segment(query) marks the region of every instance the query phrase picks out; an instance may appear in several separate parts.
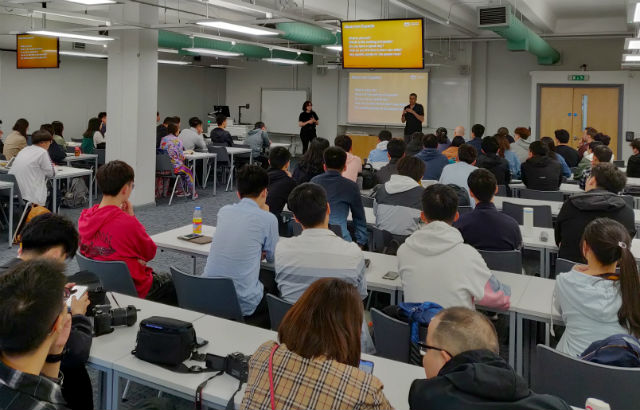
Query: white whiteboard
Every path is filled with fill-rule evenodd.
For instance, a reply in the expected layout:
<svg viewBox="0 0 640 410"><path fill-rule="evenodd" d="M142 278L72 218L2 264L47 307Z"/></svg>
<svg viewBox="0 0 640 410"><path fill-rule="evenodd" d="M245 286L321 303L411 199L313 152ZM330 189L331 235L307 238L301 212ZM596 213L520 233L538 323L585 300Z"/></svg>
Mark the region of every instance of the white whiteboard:
<svg viewBox="0 0 640 410"><path fill-rule="evenodd" d="M300 128L298 125L298 117L302 110L303 103L308 99L306 90L272 89L262 89L261 106L261 120L266 125L268 132L292 134L299 134Z"/></svg>

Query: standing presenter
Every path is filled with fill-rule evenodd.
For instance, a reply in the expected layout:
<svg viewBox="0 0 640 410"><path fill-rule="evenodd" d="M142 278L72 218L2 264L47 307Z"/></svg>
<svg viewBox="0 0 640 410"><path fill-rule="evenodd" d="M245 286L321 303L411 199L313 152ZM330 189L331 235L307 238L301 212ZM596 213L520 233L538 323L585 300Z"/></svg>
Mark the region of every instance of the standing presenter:
<svg viewBox="0 0 640 410"><path fill-rule="evenodd" d="M300 136L303 146L303 155L307 150L310 142L317 137L316 132L316 126L318 123L319 116L312 110L312 105L311 101L305 101L302 107L302 111L299 116Z"/></svg>
<svg viewBox="0 0 640 410"><path fill-rule="evenodd" d="M417 103L417 94L411 93L409 96L409 105L405 106L402 114L401 121L405 124L404 133L405 142L409 142L412 134L415 132L422 132L422 124L424 121L424 109L422 105Z"/></svg>

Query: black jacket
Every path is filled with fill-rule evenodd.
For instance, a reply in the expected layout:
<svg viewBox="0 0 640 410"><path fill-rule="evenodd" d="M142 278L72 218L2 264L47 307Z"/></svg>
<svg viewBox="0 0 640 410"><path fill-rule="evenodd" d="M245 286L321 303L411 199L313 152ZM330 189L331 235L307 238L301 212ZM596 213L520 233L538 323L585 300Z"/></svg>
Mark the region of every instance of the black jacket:
<svg viewBox="0 0 640 410"><path fill-rule="evenodd" d="M476 204L475 209L471 212L460 215L459 219L453 225L461 232L464 242L479 250L492 251L506 251L520 249L522 246L522 235L517 221L510 216L498 211L493 203L489 202L481 202Z"/></svg>
<svg viewBox="0 0 640 410"><path fill-rule="evenodd" d="M308 182L316 176L325 173L321 163L319 166L314 166L301 162L299 162L293 172L292 176L296 184L300 184Z"/></svg>
<svg viewBox="0 0 640 410"><path fill-rule="evenodd" d="M555 239L559 247L558 257L577 262L584 262L580 246L581 237L587 224L597 218L606 217L617 221L624 225L633 238L636 232L633 209L628 206L622 197L602 189L595 189L588 192L571 196L563 205L558 216L555 231Z"/></svg>
<svg viewBox="0 0 640 410"><path fill-rule="evenodd" d="M397 169L397 165L398 159L391 159L388 164L384 166L376 172L376 178L377 184L383 184L389 181L392 175L394 175L398 173Z"/></svg>
<svg viewBox="0 0 640 410"><path fill-rule="evenodd" d="M504 158L501 157L496 154L488 154L482 153L478 156L476 166L479 168L483 168L488 170L494 174L497 180L497 185L508 185L511 180L511 174L508 161Z"/></svg>
<svg viewBox="0 0 640 410"><path fill-rule="evenodd" d="M226 143L229 147L233 146L233 139L230 133L223 128L217 127L211 133L210 137L212 143Z"/></svg>
<svg viewBox="0 0 640 410"><path fill-rule="evenodd" d="M411 410L501 410L570 410L570 406L560 399L554 396L534 393L529 389L526 381L520 376L499 356L487 350L475 350L459 354L446 363L437 376L431 379L422 379L416 380L412 383L409 394L409 404Z"/></svg>
<svg viewBox="0 0 640 410"><path fill-rule="evenodd" d="M164 124L159 124L156 129L156 148L160 148L162 138L164 138L167 134L168 136L168 128L163 125Z"/></svg>
<svg viewBox="0 0 640 410"><path fill-rule="evenodd" d="M63 148L54 141L52 140L50 145L48 149L48 151L51 161L55 163L56 164L65 164L66 162L65 163L66 154Z"/></svg>
<svg viewBox="0 0 640 410"><path fill-rule="evenodd" d="M290 193L296 185L295 181L283 170L275 169L269 169L268 173L269 181L266 202L269 207L270 212L275 215L279 222L281 221L281 213L286 203Z"/></svg>
<svg viewBox="0 0 640 410"><path fill-rule="evenodd" d="M581 158L577 150L569 146L565 145L558 145L556 148L556 153L562 156L565 160L567 164L570 168L576 167L580 161Z"/></svg>
<svg viewBox="0 0 640 410"><path fill-rule="evenodd" d="M528 189L547 191L558 191L562 180L562 165L558 161L547 156L536 156L528 159L521 166L521 177L522 181Z"/></svg>
<svg viewBox="0 0 640 410"><path fill-rule="evenodd" d="M638 178L640 177L640 154L636 154L638 155L633 155L629 157L627 165L627 169L626 171L627 177Z"/></svg>

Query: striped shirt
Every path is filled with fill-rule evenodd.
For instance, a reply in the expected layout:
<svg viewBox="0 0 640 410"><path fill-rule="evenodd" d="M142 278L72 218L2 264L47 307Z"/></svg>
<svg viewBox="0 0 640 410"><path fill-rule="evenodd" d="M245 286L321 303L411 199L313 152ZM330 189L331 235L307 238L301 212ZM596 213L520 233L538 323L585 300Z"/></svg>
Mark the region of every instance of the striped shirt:
<svg viewBox="0 0 640 410"><path fill-rule="evenodd" d="M286 345L280 345L273 355L273 376L275 409L393 409L383 392L383 385L379 379L352 366L323 358L306 359L287 349ZM262 410L270 409L269 357L275 342L270 341L261 345L249 361L249 373L246 391L242 401L241 409Z"/></svg>
<svg viewBox="0 0 640 410"><path fill-rule="evenodd" d="M63 398L60 385L45 377L21 372L11 368L0 362L0 409L5 410L67 410L66 404Z"/></svg>

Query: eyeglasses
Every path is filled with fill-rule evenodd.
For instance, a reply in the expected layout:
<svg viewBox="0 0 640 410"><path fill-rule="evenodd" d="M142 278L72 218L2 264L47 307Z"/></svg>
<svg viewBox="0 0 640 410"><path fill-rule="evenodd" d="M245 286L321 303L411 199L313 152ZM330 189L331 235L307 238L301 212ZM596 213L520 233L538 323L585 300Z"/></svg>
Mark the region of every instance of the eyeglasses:
<svg viewBox="0 0 640 410"><path fill-rule="evenodd" d="M424 343L420 342L417 343L417 344L419 348L421 356L427 355L426 354L428 350L432 350L441 351L447 353L449 356L454 357L447 350L440 348L428 345Z"/></svg>

